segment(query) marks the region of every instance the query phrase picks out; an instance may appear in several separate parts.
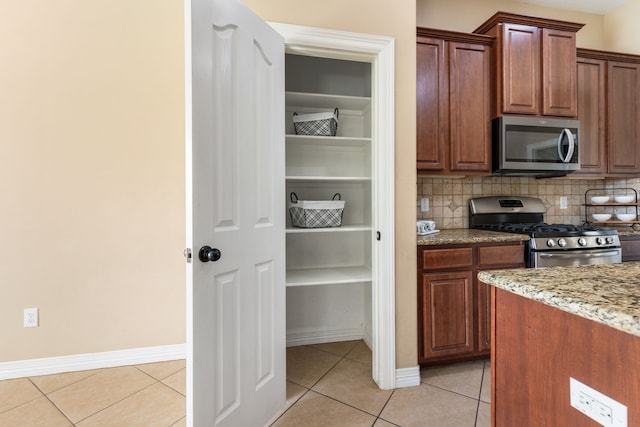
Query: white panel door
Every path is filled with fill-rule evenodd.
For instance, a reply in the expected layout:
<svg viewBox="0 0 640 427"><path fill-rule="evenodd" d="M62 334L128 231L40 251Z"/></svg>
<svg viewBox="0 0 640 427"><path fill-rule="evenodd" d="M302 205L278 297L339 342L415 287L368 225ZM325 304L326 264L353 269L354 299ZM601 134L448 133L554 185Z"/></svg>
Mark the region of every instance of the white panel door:
<svg viewBox="0 0 640 427"><path fill-rule="evenodd" d="M284 42L281 36L237 0L192 0L186 7L186 24L192 40L187 40L187 169L187 199L188 246L193 252L193 260L188 264L187 291L188 308L187 425L229 427L266 425L285 403L285 354L284 131Z"/></svg>

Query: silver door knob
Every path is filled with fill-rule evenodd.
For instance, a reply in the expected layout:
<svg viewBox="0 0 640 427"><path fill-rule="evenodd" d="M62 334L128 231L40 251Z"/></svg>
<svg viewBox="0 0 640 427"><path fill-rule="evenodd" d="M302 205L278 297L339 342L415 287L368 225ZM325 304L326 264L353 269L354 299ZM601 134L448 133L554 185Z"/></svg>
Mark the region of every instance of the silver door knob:
<svg viewBox="0 0 640 427"><path fill-rule="evenodd" d="M215 262L221 258L221 251L216 248L212 248L209 246L203 246L199 252L199 257L200 261L204 262L208 262L210 261Z"/></svg>

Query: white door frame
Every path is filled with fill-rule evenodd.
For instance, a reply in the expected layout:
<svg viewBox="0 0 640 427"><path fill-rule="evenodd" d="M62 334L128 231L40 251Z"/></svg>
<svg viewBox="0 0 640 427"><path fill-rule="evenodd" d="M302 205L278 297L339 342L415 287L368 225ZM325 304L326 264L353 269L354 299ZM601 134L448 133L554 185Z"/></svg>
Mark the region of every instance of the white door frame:
<svg viewBox="0 0 640 427"><path fill-rule="evenodd" d="M285 38L285 52L302 54L328 58L368 62L372 63L372 118L373 164L376 178L373 183L376 214L376 222L373 226L375 231L379 232L381 237L373 246L372 319L372 338L373 348L372 377L381 389L394 389L396 383L395 354L395 270L394 163L395 138L394 69L395 59L393 38L277 23L269 23Z"/></svg>

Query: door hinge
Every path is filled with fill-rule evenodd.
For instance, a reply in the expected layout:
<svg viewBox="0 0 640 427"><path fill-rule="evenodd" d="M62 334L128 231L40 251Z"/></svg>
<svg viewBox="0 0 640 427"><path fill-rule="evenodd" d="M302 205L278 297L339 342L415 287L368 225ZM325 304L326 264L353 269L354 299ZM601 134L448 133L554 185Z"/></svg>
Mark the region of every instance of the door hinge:
<svg viewBox="0 0 640 427"><path fill-rule="evenodd" d="M379 241L381 240L381 235L380 231L377 231L376 234L376 240Z"/></svg>

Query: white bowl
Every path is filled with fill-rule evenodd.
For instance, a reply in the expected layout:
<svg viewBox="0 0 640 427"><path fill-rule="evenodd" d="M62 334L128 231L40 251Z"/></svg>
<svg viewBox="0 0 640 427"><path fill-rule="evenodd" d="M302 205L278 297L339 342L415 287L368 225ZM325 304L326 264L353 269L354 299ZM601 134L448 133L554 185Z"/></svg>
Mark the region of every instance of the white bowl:
<svg viewBox="0 0 640 427"><path fill-rule="evenodd" d="M631 221L636 219L636 214L632 213L617 213L616 216L617 219L621 221Z"/></svg>
<svg viewBox="0 0 640 427"><path fill-rule="evenodd" d="M598 204L605 203L609 201L609 196L592 196L591 198L591 202L594 203Z"/></svg>
<svg viewBox="0 0 640 427"><path fill-rule="evenodd" d="M614 198L615 202L620 203L629 203L633 201L634 201L635 197L630 195L627 195L623 196L614 196Z"/></svg>
<svg viewBox="0 0 640 427"><path fill-rule="evenodd" d="M601 213L599 214L593 214L592 216L595 221L605 221L609 220L612 216L611 214Z"/></svg>

